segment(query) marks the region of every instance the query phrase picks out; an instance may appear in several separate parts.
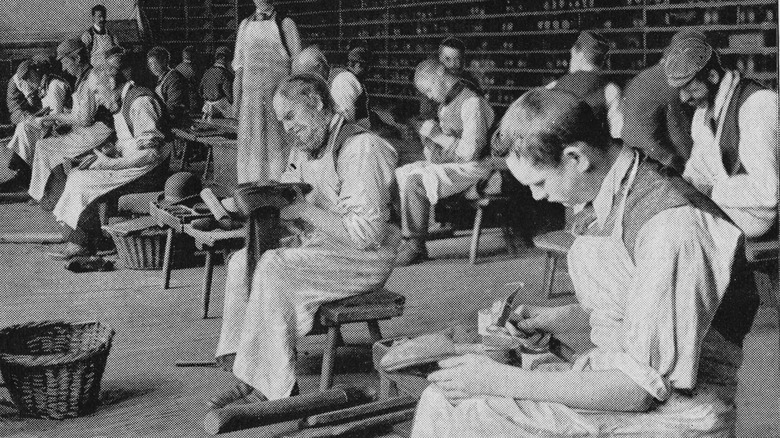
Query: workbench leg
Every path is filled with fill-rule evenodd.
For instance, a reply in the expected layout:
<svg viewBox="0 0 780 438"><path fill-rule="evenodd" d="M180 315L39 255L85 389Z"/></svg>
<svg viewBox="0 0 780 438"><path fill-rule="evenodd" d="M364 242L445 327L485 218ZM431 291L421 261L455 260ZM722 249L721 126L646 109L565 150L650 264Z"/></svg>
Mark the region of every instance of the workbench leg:
<svg viewBox="0 0 780 438"><path fill-rule="evenodd" d="M173 248L174 230L171 228L167 228L166 244L164 252L163 267L163 273L164 277L163 288L168 290L170 287L171 271L172 270L171 263L171 259Z"/></svg>
<svg viewBox="0 0 780 438"><path fill-rule="evenodd" d="M333 383L333 376L337 349L340 336L340 328L337 326L332 326L328 328L327 339L323 356L320 384L320 391L322 392L331 388Z"/></svg>
<svg viewBox="0 0 780 438"><path fill-rule="evenodd" d="M208 316L211 290L213 273L214 267L213 262L214 251L210 249L206 251L205 272L203 282L203 287L202 304L203 302L202 318L207 320Z"/></svg>
<svg viewBox="0 0 780 438"><path fill-rule="evenodd" d="M472 265L476 264L477 254L479 246L480 235L482 230L482 221L484 212L484 208L482 206L478 206L476 212L475 219L472 232L472 236L469 254L469 260Z"/></svg>
<svg viewBox="0 0 780 438"><path fill-rule="evenodd" d="M381 330L379 324L377 320L366 321L372 340L372 344L381 340L382 338Z"/></svg>
<svg viewBox="0 0 780 438"><path fill-rule="evenodd" d="M543 280L543 286L546 293L546 298L551 299L555 297L554 292L554 287L555 273L557 262L557 257L547 251L545 262L545 268Z"/></svg>
<svg viewBox="0 0 780 438"><path fill-rule="evenodd" d="M399 392L397 384L387 376L384 372L379 372L380 377L379 400L386 400L392 397L398 396Z"/></svg>

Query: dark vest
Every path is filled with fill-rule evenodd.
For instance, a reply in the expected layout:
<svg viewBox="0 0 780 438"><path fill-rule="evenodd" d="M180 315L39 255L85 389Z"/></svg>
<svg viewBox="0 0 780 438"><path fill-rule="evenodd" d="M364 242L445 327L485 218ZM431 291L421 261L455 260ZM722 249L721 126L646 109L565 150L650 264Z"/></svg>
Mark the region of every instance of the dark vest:
<svg viewBox="0 0 780 438"><path fill-rule="evenodd" d="M578 71L573 73L569 73L561 77L556 83L555 88L565 90L571 92L579 97L587 103L593 110L598 119L601 120L605 127L609 130L607 115L608 111L607 104L604 94L604 89L608 82L603 76L601 72L589 71Z"/></svg>
<svg viewBox="0 0 780 438"><path fill-rule="evenodd" d="M720 145L724 167L729 176L746 172L739 158L739 141L740 137L739 128L739 110L747 99L754 93L765 88L753 80L742 78L736 87L724 115L724 121L720 141Z"/></svg>
<svg viewBox="0 0 780 438"><path fill-rule="evenodd" d="M660 163L642 157L636 178L627 198L624 220L624 232L623 239L630 256L634 258L636 238L643 225L653 217L665 210L688 205L721 218L728 218L726 214L710 199L698 191L675 172L665 171ZM714 317L712 325L726 339L740 346L745 336L749 331L759 304L759 300L752 277L752 272L748 269L743 247L736 256L733 266L731 281ZM611 231L614 220L614 211L608 219L603 230L595 230L594 233L603 235Z"/></svg>
<svg viewBox="0 0 780 438"><path fill-rule="evenodd" d="M334 156L334 164L343 145L348 139L354 136L365 133L371 132L364 127L355 123L348 122L344 121L334 141L334 146L333 150Z"/></svg>
<svg viewBox="0 0 780 438"><path fill-rule="evenodd" d="M167 132L168 128L165 106L160 100L155 92L145 87L135 86L131 86L124 98L122 104L121 111L131 134L135 136L132 119L130 116L130 112L132 104L138 97L150 97L156 106L158 106L161 112L162 116L158 123L158 128L162 131L164 135L168 136Z"/></svg>
<svg viewBox="0 0 780 438"><path fill-rule="evenodd" d="M362 90L355 103L355 122L369 118L369 104L368 95L364 83L360 81ZM328 82L331 86L336 76L343 72L349 72L349 70L338 67L332 69L330 72Z"/></svg>

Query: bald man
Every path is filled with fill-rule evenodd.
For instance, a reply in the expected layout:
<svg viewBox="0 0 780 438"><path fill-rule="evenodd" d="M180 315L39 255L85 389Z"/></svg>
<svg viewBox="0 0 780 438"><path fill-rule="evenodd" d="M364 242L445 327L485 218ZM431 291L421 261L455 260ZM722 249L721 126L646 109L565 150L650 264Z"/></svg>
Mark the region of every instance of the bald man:
<svg viewBox="0 0 780 438"><path fill-rule="evenodd" d="M430 207L442 199L465 191L490 176L492 170L477 161L489 140L489 132L494 120L494 113L486 99L467 87L461 79L449 71L443 63L437 60L425 60L416 67L414 82L419 92L438 104L438 120L430 119L422 123L419 132L423 144L426 160L402 166L396 172L400 192L403 242L396 262L397 267L420 262L427 259L426 242Z"/></svg>

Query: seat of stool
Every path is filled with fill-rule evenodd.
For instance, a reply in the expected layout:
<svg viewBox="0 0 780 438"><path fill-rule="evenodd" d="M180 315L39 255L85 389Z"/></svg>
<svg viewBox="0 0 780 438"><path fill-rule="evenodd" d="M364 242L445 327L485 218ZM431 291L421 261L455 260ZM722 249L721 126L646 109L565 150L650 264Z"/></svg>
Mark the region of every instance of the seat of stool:
<svg viewBox="0 0 780 438"><path fill-rule="evenodd" d="M575 236L569 232L560 230L546 233L534 237L533 242L536 247L555 254L558 255L566 255L574 242Z"/></svg>
<svg viewBox="0 0 780 438"><path fill-rule="evenodd" d="M760 241L748 240L745 243L745 250L746 258L749 263L756 263L775 260L778 260L780 248L780 241L776 240L764 240Z"/></svg>
<svg viewBox="0 0 780 438"><path fill-rule="evenodd" d="M405 296L384 289L380 289L370 292L323 304L318 311L318 318L314 319L324 327L337 326L350 323L363 322L374 320L384 320L403 315Z"/></svg>

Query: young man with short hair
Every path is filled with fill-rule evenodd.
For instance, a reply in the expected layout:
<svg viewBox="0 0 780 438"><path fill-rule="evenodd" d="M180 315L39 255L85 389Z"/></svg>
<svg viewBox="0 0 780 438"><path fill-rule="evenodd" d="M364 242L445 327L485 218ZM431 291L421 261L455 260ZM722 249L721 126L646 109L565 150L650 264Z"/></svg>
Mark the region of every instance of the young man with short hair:
<svg viewBox="0 0 780 438"><path fill-rule="evenodd" d="M109 32L106 27L107 11L105 7L101 4L97 4L91 10L92 26L81 35L81 39L90 55L90 62L92 66L96 66L105 62L105 55L106 51L115 46L119 46L119 42L116 36Z"/></svg>
<svg viewBox="0 0 780 438"><path fill-rule="evenodd" d="M177 70L170 68L170 54L168 50L162 47L158 46L151 49L147 54L147 66L149 70L157 79L157 84L155 90L157 94L165 104L167 113L172 126L185 126L190 124L189 116L190 114L189 103L189 88L187 79Z"/></svg>

